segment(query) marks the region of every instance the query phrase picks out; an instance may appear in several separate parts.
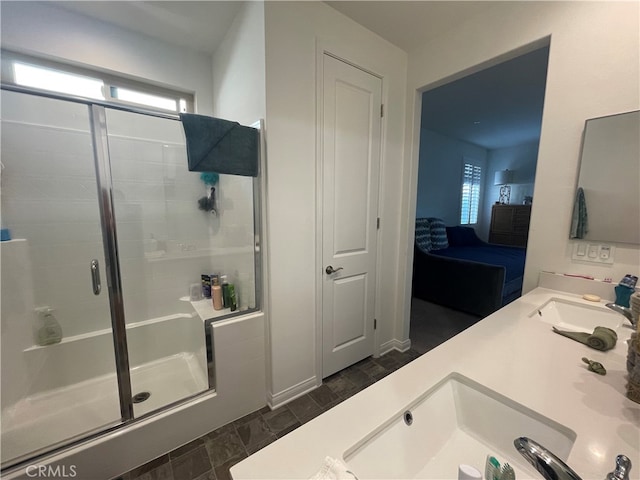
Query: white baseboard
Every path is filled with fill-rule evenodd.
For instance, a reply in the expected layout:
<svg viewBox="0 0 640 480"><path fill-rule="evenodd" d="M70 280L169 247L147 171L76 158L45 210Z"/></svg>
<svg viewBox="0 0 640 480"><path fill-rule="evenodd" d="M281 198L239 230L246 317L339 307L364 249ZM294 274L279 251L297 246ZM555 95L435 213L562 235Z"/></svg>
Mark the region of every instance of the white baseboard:
<svg viewBox="0 0 640 480"><path fill-rule="evenodd" d="M402 341L395 339L386 342L380 345L380 355L384 355L392 350L397 350L401 352L407 352L411 347L411 340L409 339Z"/></svg>
<svg viewBox="0 0 640 480"><path fill-rule="evenodd" d="M267 405L273 410L313 390L319 386L316 377L314 376L282 391L274 394L270 392L267 393Z"/></svg>

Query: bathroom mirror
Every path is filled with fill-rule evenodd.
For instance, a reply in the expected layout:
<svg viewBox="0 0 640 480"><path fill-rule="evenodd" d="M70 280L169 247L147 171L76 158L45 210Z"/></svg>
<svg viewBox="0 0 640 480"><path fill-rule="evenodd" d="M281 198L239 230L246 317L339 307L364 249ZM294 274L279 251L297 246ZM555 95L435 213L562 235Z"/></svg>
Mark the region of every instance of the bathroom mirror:
<svg viewBox="0 0 640 480"><path fill-rule="evenodd" d="M576 239L633 244L640 244L640 111L630 112L587 120L585 126L576 197L573 213L570 238ZM586 213L586 230L582 225Z"/></svg>

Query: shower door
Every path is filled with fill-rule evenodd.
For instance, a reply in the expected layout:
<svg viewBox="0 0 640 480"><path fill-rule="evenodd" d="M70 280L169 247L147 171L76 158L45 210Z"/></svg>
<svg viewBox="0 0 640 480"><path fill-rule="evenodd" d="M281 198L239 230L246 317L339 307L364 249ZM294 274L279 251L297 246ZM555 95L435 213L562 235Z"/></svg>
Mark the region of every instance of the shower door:
<svg viewBox="0 0 640 480"><path fill-rule="evenodd" d="M115 362L108 287L105 278L105 262L89 107L85 104L69 102L3 90L1 96L2 111L1 150L1 216L4 241L0 242L1 264L1 313L2 351L1 446L3 467L122 422ZM44 346L39 344L58 341L60 332L63 341Z"/></svg>
<svg viewBox="0 0 640 480"><path fill-rule="evenodd" d="M205 391L209 388L205 331L205 320L196 311L189 295L190 285L200 283L202 273L214 272L209 245L211 234L211 215L199 210L197 200L207 191L198 173L188 171L184 135L181 123L175 120L107 108L105 113L113 195L114 216L118 239L118 254L121 277L134 414L137 417Z"/></svg>
<svg viewBox="0 0 640 480"><path fill-rule="evenodd" d="M222 174L214 180L218 190L217 209L201 210L203 196L212 199L214 188L197 173L188 171L184 135L178 117L3 85L0 190L2 237L0 244L1 301L1 460L3 469L127 424L149 414L215 388L213 342L207 340L212 321L256 310L257 230L255 179ZM235 287L235 303L216 311L210 299L199 299L201 275L224 274Z"/></svg>

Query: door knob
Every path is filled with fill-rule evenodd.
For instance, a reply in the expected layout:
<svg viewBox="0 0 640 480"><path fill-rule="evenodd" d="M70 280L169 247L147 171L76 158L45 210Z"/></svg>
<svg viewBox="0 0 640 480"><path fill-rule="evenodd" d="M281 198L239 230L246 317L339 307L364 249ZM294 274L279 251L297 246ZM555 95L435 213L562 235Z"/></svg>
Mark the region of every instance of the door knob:
<svg viewBox="0 0 640 480"><path fill-rule="evenodd" d="M325 272L329 275L335 273L340 270L343 270L343 267L339 267L335 269L330 265L326 267Z"/></svg>

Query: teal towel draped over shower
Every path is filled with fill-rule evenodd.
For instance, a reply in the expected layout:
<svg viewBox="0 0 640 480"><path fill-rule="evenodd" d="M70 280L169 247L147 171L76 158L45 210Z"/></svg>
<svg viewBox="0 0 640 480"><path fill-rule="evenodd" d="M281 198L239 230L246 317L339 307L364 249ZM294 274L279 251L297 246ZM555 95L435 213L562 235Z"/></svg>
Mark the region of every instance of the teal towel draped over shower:
<svg viewBox="0 0 640 480"><path fill-rule="evenodd" d="M256 177L258 173L259 157L259 131L255 128L243 126L236 122L202 115L181 113L180 117L185 133L189 171L208 172Z"/></svg>
<svg viewBox="0 0 640 480"><path fill-rule="evenodd" d="M588 232L588 218L586 201L584 191L582 187L578 187L573 210L571 227L570 238L582 239Z"/></svg>

